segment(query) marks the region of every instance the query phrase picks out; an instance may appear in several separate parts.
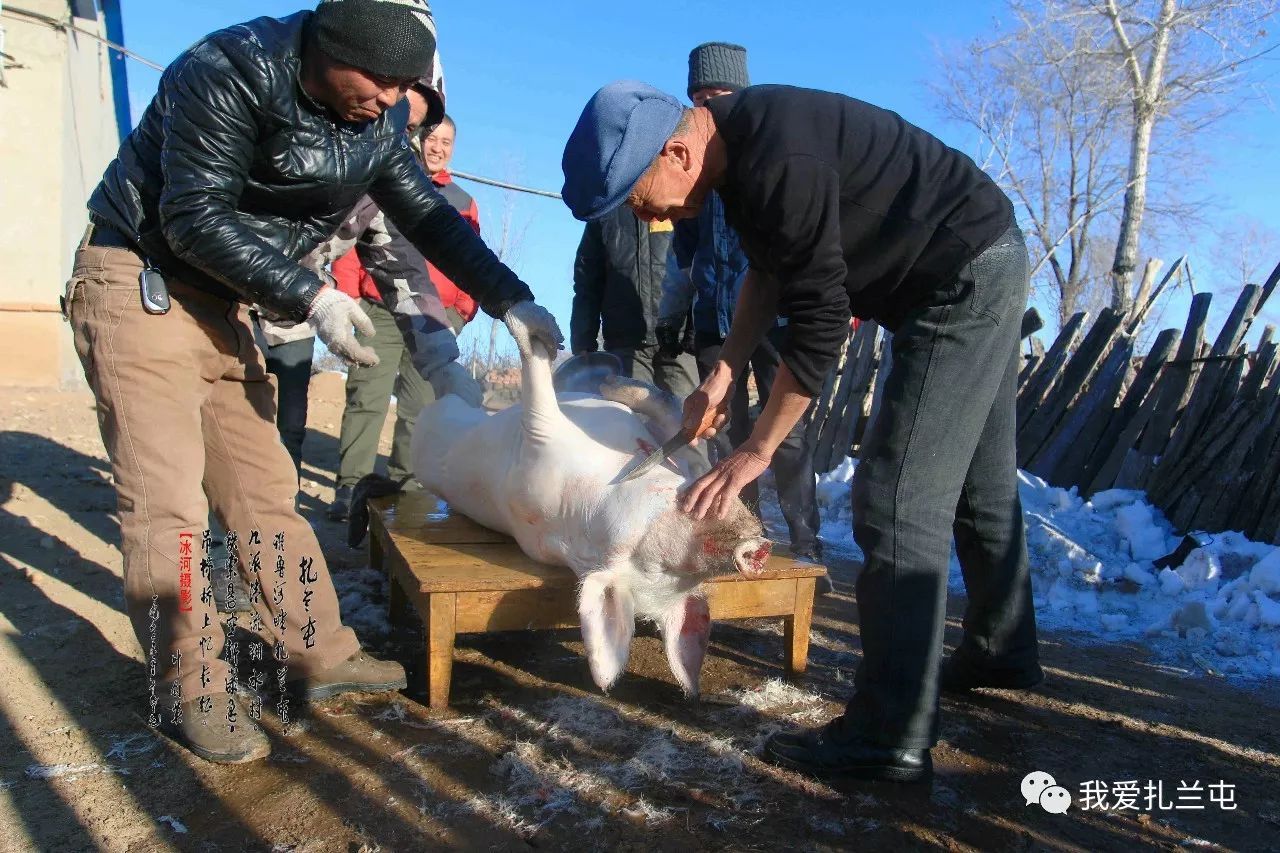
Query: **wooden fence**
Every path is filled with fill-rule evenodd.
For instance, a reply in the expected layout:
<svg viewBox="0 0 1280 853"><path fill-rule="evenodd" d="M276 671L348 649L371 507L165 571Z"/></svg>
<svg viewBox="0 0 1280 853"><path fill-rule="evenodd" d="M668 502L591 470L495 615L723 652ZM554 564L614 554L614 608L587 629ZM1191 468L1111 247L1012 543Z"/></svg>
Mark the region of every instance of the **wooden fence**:
<svg viewBox="0 0 1280 853"><path fill-rule="evenodd" d="M1136 352L1138 332L1159 295L1184 262L1181 258L1146 298L1127 315L1106 308L1090 326L1083 312L1070 318L1047 351L1034 336L1018 382L1018 465L1057 486L1078 488L1085 497L1109 488L1142 489L1178 530L1239 530L1255 540L1280 544L1280 350L1273 326L1265 327L1253 352L1242 342L1280 280L1280 264L1262 285L1248 285L1242 290L1221 330L1210 344L1205 329L1212 297L1206 292L1193 296L1185 327L1160 331L1146 354ZM846 455L851 455L875 404L886 338L874 324L863 324L851 337L837 369L830 374L807 425L818 474L831 470ZM1038 329L1038 319L1029 312L1022 331Z"/></svg>

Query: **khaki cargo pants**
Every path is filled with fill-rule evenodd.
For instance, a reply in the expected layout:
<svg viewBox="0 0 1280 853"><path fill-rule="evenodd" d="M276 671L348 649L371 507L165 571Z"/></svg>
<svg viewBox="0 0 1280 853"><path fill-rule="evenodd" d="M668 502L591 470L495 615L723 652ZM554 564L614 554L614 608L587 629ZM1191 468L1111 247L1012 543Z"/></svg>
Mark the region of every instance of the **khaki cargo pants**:
<svg viewBox="0 0 1280 853"><path fill-rule="evenodd" d="M200 566L201 542L209 510L239 539L239 569L252 591L253 618L244 617L239 627L261 628L270 645L239 650L240 679L264 647L267 670L278 673L286 651L289 680L337 665L360 648L355 634L341 624L337 597L314 531L295 509L297 474L275 426L276 392L253 338L247 306L208 294L171 277L167 278L172 307L166 315L150 315L141 306L138 279L142 261L129 250L87 246L87 238L77 252L65 299L75 346L96 401L99 426L113 468L122 540L126 608L145 656L154 648L157 689L164 709L176 681L183 701L225 695L229 668L220 658L225 636Z"/></svg>

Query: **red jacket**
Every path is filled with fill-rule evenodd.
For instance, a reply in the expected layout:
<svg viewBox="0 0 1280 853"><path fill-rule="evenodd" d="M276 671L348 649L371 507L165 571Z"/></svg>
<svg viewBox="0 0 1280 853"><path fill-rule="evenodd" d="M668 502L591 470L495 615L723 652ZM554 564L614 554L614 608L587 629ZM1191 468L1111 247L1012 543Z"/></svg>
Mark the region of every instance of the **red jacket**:
<svg viewBox="0 0 1280 853"><path fill-rule="evenodd" d="M356 253L353 249L332 263L332 272L340 290L353 298L367 298L373 301L381 301L374 281L362 267ZM453 307L468 322L474 317L478 309L476 302L429 262L427 266L430 277L445 308ZM446 169L433 176L433 182L445 197L473 227L478 235L480 231L478 208L474 199L454 183Z"/></svg>

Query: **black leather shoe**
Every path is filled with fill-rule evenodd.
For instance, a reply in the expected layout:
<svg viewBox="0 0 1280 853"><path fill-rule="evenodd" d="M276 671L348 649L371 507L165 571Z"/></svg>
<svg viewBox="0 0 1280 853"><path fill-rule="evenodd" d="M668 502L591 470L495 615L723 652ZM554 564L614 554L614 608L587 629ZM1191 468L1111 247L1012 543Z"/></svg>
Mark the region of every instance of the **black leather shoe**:
<svg viewBox="0 0 1280 853"><path fill-rule="evenodd" d="M822 549L819 540L812 543L803 543L799 545L793 544L790 549L793 557L803 562L822 563ZM824 596L834 592L834 587L828 574L816 578L815 591L816 595Z"/></svg>
<svg viewBox="0 0 1280 853"><path fill-rule="evenodd" d="M768 763L821 779L859 779L914 783L927 782L932 778L933 770L930 751L926 749L905 749L881 746L856 737L834 737L838 719L821 728L793 734L775 734L766 741L761 758Z"/></svg>
<svg viewBox="0 0 1280 853"><path fill-rule="evenodd" d="M939 683L941 691L951 693L962 693L981 688L996 689L1030 690L1045 682L1045 674L1037 662L1031 669L1023 668L1012 669L977 665L963 654L953 654L942 664Z"/></svg>
<svg viewBox="0 0 1280 853"><path fill-rule="evenodd" d="M328 508L326 514L329 519L335 521L342 521L347 520L350 511L353 494L353 486L345 485L336 489L334 499Z"/></svg>

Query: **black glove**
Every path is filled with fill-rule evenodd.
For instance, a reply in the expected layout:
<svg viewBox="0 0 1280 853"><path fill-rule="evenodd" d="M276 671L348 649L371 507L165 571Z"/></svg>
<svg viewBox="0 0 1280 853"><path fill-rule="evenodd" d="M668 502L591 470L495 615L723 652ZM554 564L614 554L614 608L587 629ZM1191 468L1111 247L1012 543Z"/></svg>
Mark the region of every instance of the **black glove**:
<svg viewBox="0 0 1280 853"><path fill-rule="evenodd" d="M655 329L655 336L657 340L659 354L668 358L676 358L685 351L681 337L681 330L678 325L659 323Z"/></svg>

